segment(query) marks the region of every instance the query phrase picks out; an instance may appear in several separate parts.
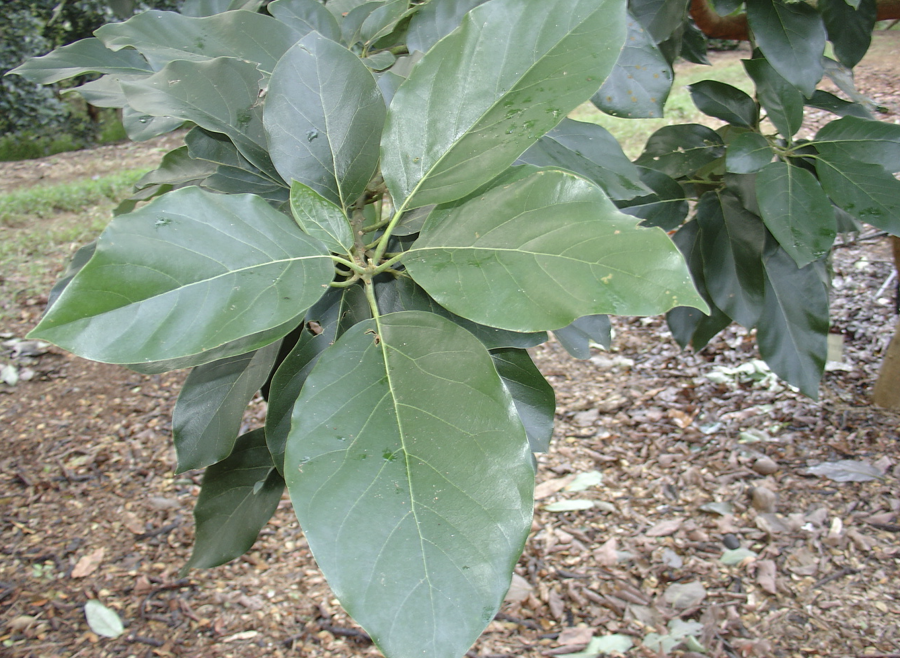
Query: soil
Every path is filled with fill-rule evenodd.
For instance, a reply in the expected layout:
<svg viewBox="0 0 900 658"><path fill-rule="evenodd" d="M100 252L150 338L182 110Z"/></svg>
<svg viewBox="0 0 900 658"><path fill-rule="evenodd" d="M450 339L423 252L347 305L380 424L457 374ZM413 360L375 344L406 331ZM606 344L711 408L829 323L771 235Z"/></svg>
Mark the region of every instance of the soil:
<svg viewBox="0 0 900 658"><path fill-rule="evenodd" d="M900 656L900 416L871 406L869 396L895 322L891 257L884 238L868 233L835 249L832 332L844 349L829 366L818 402L792 392L759 366L752 334L732 326L698 354L681 352L659 318L615 319L613 350L574 362L555 341L534 350L534 358L557 392L557 423L551 452L540 456L533 532L519 562L511 596L468 655L484 657L556 655L581 650L590 637L617 633L634 639L631 657L660 655L640 643L650 632L665 633L679 622L693 622L694 646L681 645L671 655L707 656ZM191 510L199 489L200 472L175 475L169 416L185 373L148 376L75 358L54 348L28 356L29 344L16 343L36 321L46 299L15 299L16 314L0 330L9 342L1 359L33 375L13 387L0 385L0 655L15 657L342 657L379 655L365 634L343 613L313 561L286 497L250 553L228 565L179 577L193 538ZM166 145L124 146L0 166L0 189L90 175L159 158ZM862 63L857 72L859 87L893 111L885 120L899 121L896 69ZM84 603L96 598L121 616L127 631L114 641L94 634L85 620ZM810 466L841 460L878 475L865 481L837 481L810 471ZM574 476L599 471L603 482L579 492L565 490ZM589 510L549 511L547 504L591 500ZM259 424L266 410L257 400L245 416L248 428Z"/></svg>

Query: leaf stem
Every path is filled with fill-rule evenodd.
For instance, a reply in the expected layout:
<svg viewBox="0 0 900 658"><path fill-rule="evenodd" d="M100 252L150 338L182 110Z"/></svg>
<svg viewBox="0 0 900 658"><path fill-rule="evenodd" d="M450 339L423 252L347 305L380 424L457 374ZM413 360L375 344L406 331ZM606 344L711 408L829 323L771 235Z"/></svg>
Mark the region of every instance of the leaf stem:
<svg viewBox="0 0 900 658"><path fill-rule="evenodd" d="M403 252L398 254L381 264L376 267L375 272L376 275L384 272L400 261L407 252Z"/></svg>
<svg viewBox="0 0 900 658"><path fill-rule="evenodd" d="M387 248L390 237L400 218L405 209L402 205L394 214L383 234L381 235L372 260L377 265L382 258Z"/></svg>
<svg viewBox="0 0 900 658"><path fill-rule="evenodd" d="M333 261L347 267L351 270L356 274L361 276L366 273L366 268L363 267L356 263L333 254L330 255Z"/></svg>
<svg viewBox="0 0 900 658"><path fill-rule="evenodd" d="M380 315L374 291L374 283L370 280L364 280L364 286L367 300L371 309L373 317L380 332Z"/></svg>

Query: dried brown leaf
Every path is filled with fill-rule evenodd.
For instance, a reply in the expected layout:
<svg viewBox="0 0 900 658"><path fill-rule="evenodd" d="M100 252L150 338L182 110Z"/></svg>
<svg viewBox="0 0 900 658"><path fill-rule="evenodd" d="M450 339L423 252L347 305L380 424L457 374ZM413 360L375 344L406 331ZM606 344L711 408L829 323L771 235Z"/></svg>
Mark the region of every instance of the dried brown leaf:
<svg viewBox="0 0 900 658"><path fill-rule="evenodd" d="M80 558L71 573L71 578L81 578L86 577L95 572L103 560L105 552L105 548L101 547L93 552Z"/></svg>

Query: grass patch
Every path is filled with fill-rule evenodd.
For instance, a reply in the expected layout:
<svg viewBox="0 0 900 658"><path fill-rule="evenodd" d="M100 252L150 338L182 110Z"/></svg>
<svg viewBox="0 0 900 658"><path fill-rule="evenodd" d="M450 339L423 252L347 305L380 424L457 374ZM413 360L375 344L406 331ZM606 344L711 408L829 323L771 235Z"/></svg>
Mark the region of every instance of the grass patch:
<svg viewBox="0 0 900 658"><path fill-rule="evenodd" d="M35 218L45 218L61 212L70 212L77 213L100 204L116 201L129 195L132 187L149 169L142 169L114 173L94 180L90 179L48 186L38 186L16 190L8 193L0 194L0 226L13 226Z"/></svg>

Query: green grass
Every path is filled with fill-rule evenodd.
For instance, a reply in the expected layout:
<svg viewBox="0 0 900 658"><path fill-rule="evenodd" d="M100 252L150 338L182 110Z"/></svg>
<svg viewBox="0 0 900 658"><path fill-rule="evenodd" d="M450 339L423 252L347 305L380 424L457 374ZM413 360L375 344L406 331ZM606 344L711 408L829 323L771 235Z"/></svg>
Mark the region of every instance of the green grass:
<svg viewBox="0 0 900 658"><path fill-rule="evenodd" d="M702 80L714 80L733 85L752 95L753 86L736 54L736 59L725 64L710 66L690 64L677 66L675 81L664 110L664 117L659 119L623 119L604 114L589 103L580 106L569 116L573 119L599 124L608 130L617 138L626 154L631 158L635 158L642 152L644 145L651 134L663 126L686 123L699 123L714 128L721 126L723 122L703 114L693 104L687 86Z"/></svg>
<svg viewBox="0 0 900 658"><path fill-rule="evenodd" d="M128 196L132 187L148 170L144 169L119 172L93 180L88 179L48 186L37 186L0 194L0 226L10 226L25 223L34 218L45 218L61 212L79 212L102 203L108 203Z"/></svg>

